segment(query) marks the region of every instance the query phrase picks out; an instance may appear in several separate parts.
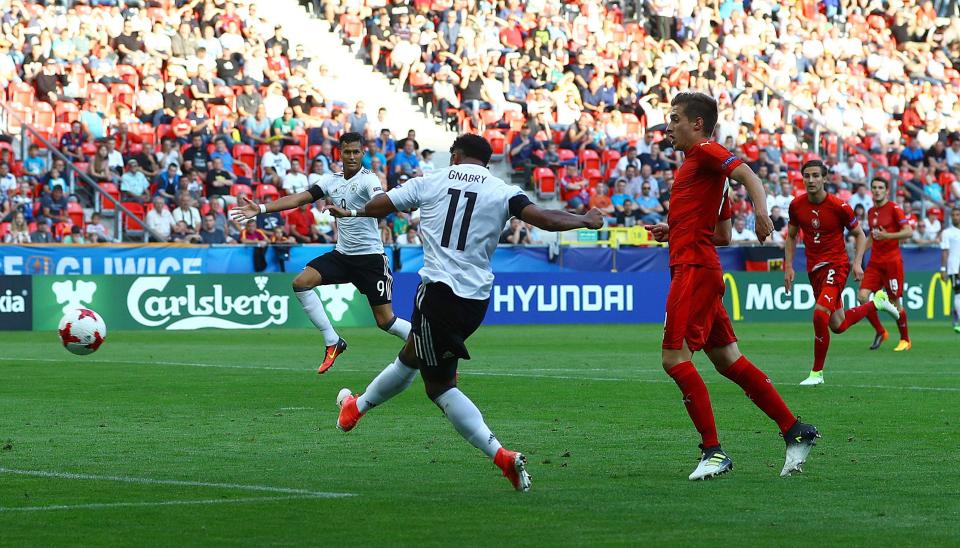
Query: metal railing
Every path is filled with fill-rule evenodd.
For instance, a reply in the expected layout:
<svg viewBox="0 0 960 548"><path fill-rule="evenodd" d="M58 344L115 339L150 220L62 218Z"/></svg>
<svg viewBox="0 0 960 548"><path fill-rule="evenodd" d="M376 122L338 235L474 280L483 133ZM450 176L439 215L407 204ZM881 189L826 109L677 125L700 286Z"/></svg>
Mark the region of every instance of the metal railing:
<svg viewBox="0 0 960 548"><path fill-rule="evenodd" d="M136 215L119 200L106 191L92 178L86 173L81 170L53 144L9 107L6 101L0 99L0 129L10 135L14 134L9 131L11 118L19 124L20 156L21 161L27 157L27 150L31 143L38 142L43 144L51 155L64 161L68 172L72 175L74 181L83 181L91 191L91 197L96 205L96 197L108 200L119 214L114 215L114 233L120 241L126 232L125 216L129 218L142 227L144 234L148 234L158 241L167 241L161 235L147 226L145 220Z"/></svg>

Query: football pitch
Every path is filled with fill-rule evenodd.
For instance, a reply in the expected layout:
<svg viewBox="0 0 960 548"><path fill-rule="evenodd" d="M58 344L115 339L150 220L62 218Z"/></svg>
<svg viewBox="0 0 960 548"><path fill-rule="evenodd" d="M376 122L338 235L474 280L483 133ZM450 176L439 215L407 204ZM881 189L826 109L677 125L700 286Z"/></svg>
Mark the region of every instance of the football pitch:
<svg viewBox="0 0 960 548"><path fill-rule="evenodd" d="M956 545L960 536L960 479L956 466L960 402L960 338L945 324L912 324L913 351L893 353L897 328L888 321L891 337L878 352L866 351L873 335L865 324L833 339L823 387L800 387L812 360L811 324L737 325L743 351L770 375L793 410L824 433L800 476L779 479L784 445L773 423L749 402L737 386L715 373L701 353L695 359L711 392L722 443L735 464L731 474L703 483L686 480L698 459L697 436L683 408L678 389L659 367L660 326L484 326L469 343L474 360L461 363L460 388L475 401L504 446L526 453L534 485L529 493L515 493L493 464L460 437L423 392L421 381L393 400L371 411L349 435L335 430L335 395L343 385L359 391L396 355L400 341L375 329L342 330L351 347L326 376L314 374L321 343L317 332L292 330L110 333L101 351L84 359L58 348L56 333L0 333L0 546L116 545L218 546L365 545L469 546L652 545Z"/></svg>

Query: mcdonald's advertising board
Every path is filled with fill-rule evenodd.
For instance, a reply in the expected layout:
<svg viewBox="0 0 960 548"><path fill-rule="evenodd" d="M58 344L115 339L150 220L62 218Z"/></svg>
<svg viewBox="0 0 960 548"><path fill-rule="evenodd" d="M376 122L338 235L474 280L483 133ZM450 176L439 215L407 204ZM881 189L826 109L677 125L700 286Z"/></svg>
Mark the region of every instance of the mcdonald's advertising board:
<svg viewBox="0 0 960 548"><path fill-rule="evenodd" d="M729 272L724 275L726 289L724 304L733 321L759 322L804 321L810 318L817 298L804 272L797 273L792 292L788 294L783 288L783 273ZM949 282L941 280L939 273L907 273L904 282L903 303L911 320L949 320L951 315L952 291ZM851 275L841 297L845 308L852 308L858 304L856 298L858 286Z"/></svg>

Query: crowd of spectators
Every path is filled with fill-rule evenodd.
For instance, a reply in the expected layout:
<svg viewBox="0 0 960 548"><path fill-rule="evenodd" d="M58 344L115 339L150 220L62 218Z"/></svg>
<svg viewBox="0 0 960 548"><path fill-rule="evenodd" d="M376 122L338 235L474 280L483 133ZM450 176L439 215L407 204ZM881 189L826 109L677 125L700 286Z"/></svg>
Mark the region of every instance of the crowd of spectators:
<svg viewBox="0 0 960 548"><path fill-rule="evenodd" d="M183 0L175 2L82 2L42 3L14 0L0 5L0 82L7 91L10 118L7 135L0 137L0 239L25 241L17 213L21 213L33 241L113 241L119 236L110 228L117 209L110 200L93 191L77 173L83 172L164 238L184 242L220 240L220 234L204 233L205 217L211 214L225 241L247 242L281 237L300 242L334 240L329 219L294 232L288 219L309 214L293 212L252 231L230 226L224 214L242 194L260 201L303 190L322 174L342 170L335 139L344 131L358 131L371 142L363 163L389 186L432 169L431 151L420 148L414 129L398 135L386 109L369 114L340 78L285 35L281 27L266 25L255 4L244 0ZM21 159L14 151L22 120L58 149L77 172L30 133L30 151ZM165 211L175 218L185 198L198 216L169 225ZM122 221L129 234L142 232L143 226L126 215Z"/></svg>
<svg viewBox="0 0 960 548"><path fill-rule="evenodd" d="M662 219L668 211L673 172L682 157L661 141L666 108L674 89L695 88L716 96L722 111L715 139L748 160L761 176L784 224L788 199L802 192L798 167L815 149L834 171L829 189L855 204L870 172L890 178L898 200L917 219L918 233L960 196L960 71L960 24L956 2L919 0L733 1L654 0L627 2L537 0L533 2L456 0L424 2L368 0L358 3L324 3L322 14L377 67L415 94L428 98L437 121L487 136L525 184L562 200L571 211L593 206L606 210L610 223L626 226ZM742 242L752 242L753 206L741 189L734 189ZM622 162L629 155L632 170Z"/></svg>
<svg viewBox="0 0 960 548"><path fill-rule="evenodd" d="M916 0L679 1L610 2L601 1L368 0L314 5L377 68L395 77L398 85L428 99L438 121L487 136L521 182L577 211L594 205L608 211L610 224L629 226L665 218L679 154L662 141L666 107L674 89L697 88L717 97L721 113L715 138L748 161L763 180L781 219L790 197L802 192L797 167L815 151L833 168L830 191L865 209L869 193L860 189L873 172L890 178L897 199L917 220L918 242L925 242L946 208L960 196L960 71L960 23L955 2ZM366 134L369 145L364 161L390 187L432 168L429 151L420 149L414 132L395 137L386 111L368 114L362 102L352 102L349 86L257 14L257 4L224 0L188 0L145 8L72 4L65 7L13 0L1 8L0 81L7 87L10 108L48 137L71 162L146 216L160 203L174 215L184 194L200 215L229 208L241 193L263 200L303 188L314 176L339 169L335 137L346 129ZM11 224L19 211L30 227L48 223L53 239L91 237L77 206L104 206L62 161L38 147L20 160L0 141L0 213ZM732 189L738 232L747 242L755 208L740 189ZM416 240L411 219L391 219L383 228L384 241ZM301 223L295 235L282 215L283 236L320 242L332 236ZM196 241L203 223L171 228L170 237ZM242 241L246 227L219 225L225 239ZM268 238L277 227L257 227Z"/></svg>

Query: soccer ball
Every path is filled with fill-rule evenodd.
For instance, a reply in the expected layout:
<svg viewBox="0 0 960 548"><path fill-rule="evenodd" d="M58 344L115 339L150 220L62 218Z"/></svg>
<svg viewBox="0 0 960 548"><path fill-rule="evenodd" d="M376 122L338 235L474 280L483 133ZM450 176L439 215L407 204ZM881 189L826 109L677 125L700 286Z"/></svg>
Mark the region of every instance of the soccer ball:
<svg viewBox="0 0 960 548"><path fill-rule="evenodd" d="M86 355L95 352L104 342L107 333L105 324L101 316L92 310L84 308L78 308L67 311L59 323L59 336L63 345L69 352L79 355Z"/></svg>

